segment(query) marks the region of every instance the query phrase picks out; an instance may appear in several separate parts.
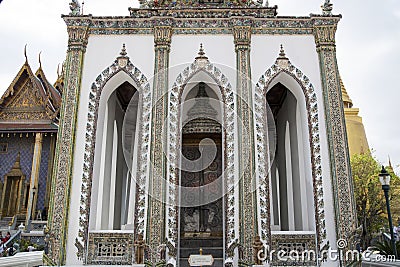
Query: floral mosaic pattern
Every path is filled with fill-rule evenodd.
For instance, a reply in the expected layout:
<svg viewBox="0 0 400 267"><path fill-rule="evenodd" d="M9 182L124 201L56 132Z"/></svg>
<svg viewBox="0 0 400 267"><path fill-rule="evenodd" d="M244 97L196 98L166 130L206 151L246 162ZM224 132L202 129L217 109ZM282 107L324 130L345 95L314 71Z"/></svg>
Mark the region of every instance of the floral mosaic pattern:
<svg viewBox="0 0 400 267"><path fill-rule="evenodd" d="M295 35L309 35L314 34L314 25L335 25L340 18L340 16L321 17L317 15L312 15L309 17L276 17L276 8L234 8L222 9L211 9L130 9L131 17L98 17L88 16L72 17L66 16L66 22L68 26L72 26L88 24L90 33L95 35L146 34L150 35L154 33L154 25L167 26L172 28L174 34L233 34L233 26L247 25L251 26L252 34L263 34L280 35L284 34Z"/></svg>
<svg viewBox="0 0 400 267"><path fill-rule="evenodd" d="M146 258L146 261L156 264L162 263L164 259L161 260L160 245L165 243L165 211L166 207L164 199L165 187L164 182L166 178L166 157L163 149L166 144L165 141L166 134L163 130L163 126L166 117L168 104L167 92L168 90L168 71L169 57L172 29L168 26L155 26L154 31L155 57L154 68L154 77L152 101L152 125L149 129L151 141L150 146L150 158L151 164L149 172L149 193L150 195L148 203L149 213L147 217L146 234L146 241L149 246L149 254Z"/></svg>
<svg viewBox="0 0 400 267"><path fill-rule="evenodd" d="M133 234L125 233L89 233L89 240L88 257L87 264L98 265L131 265L133 260L134 242Z"/></svg>
<svg viewBox="0 0 400 267"><path fill-rule="evenodd" d="M322 24L315 27L315 40L320 61L322 66L321 71L323 90L324 95L328 137L331 162L335 163L331 165L333 196L333 200L335 204L336 216L336 229L337 237L346 240L352 240L352 235L356 228L356 212L354 198L353 185L351 175L347 139L345 128L343 105L338 69L336 58L335 41L336 25L326 25Z"/></svg>
<svg viewBox="0 0 400 267"><path fill-rule="evenodd" d="M317 266L315 259L313 259L311 255L304 254L310 251L316 251L315 242L315 234L273 234L271 244L273 249L277 251L281 251L290 252L296 255L293 251L296 251L300 258L299 260L295 260L289 259L286 261L278 260L277 253L272 254L271 265L274 266ZM303 260L302 255L305 255Z"/></svg>
<svg viewBox="0 0 400 267"><path fill-rule="evenodd" d="M65 260L65 248L66 232L70 199L70 187L72 176L71 174L73 158L73 148L75 143L76 116L78 107L81 84L81 68L86 48L88 35L87 27L82 25L77 27L68 27L69 39L65 78L65 90L62 100L59 129L59 134L57 139L56 152L52 181L52 186L49 213L49 224L50 228L49 247L49 257L54 263L63 264ZM82 24L87 25L89 21L85 20Z"/></svg>
<svg viewBox="0 0 400 267"><path fill-rule="evenodd" d="M256 193L254 189L255 179L255 151L253 150L254 144L253 105L251 79L250 51L251 35L251 27L244 22L242 25L234 27L233 31L235 48L237 65L237 113L238 119L242 123L238 128L238 152L240 156L238 163L239 174L240 183L239 188L239 203L240 209L239 217L241 222L240 227L240 237L239 241L241 248L241 252L239 258L239 264L252 264L254 260L253 246L254 238L257 234L258 225L257 214Z"/></svg>

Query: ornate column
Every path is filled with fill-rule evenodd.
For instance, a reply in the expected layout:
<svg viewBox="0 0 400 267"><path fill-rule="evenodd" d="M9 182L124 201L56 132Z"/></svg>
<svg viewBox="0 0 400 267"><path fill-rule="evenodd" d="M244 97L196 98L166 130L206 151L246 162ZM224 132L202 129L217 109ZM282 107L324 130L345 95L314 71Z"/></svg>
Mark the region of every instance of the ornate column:
<svg viewBox="0 0 400 267"><path fill-rule="evenodd" d="M169 57L172 29L170 26L154 26L154 33L155 55L153 90L152 116L150 160L149 186L147 222L146 235L146 242L149 246L150 252L147 260L153 264L159 264L164 260L159 257L159 246L165 243L165 203L164 199L165 193L165 184L167 173L166 167L167 160L163 146L167 144L167 138L166 131L163 131L163 125L167 116L168 110L168 75Z"/></svg>
<svg viewBox="0 0 400 267"><path fill-rule="evenodd" d="M45 206L46 214L48 211L51 186L51 180L53 167L54 161L54 154L56 142L56 135L52 133L50 133L50 150L48 164L48 168L46 180L45 202L44 208Z"/></svg>
<svg viewBox="0 0 400 267"><path fill-rule="evenodd" d="M62 102L59 127L56 145L56 152L52 180L51 195L48 220L50 235L48 256L55 264L60 265L65 264L66 253L65 252L69 214L70 192L74 156L75 134L78 107L81 88L81 78L84 56L88 40L88 31L91 19L87 16L74 17L64 16L69 37L67 56L65 64L64 91L62 98Z"/></svg>
<svg viewBox="0 0 400 267"><path fill-rule="evenodd" d="M38 185L40 169L40 164L41 160L42 150L43 134L41 133L36 133L35 138L34 152L33 156L31 174L29 192L29 194L27 212L26 221L25 225L28 226L30 222L30 220L34 220L35 214L35 207L36 201L38 194Z"/></svg>
<svg viewBox="0 0 400 267"><path fill-rule="evenodd" d="M242 252L242 258L239 259L239 266L249 266L254 262L253 249L254 237L258 235L257 218L257 204L255 190L255 151L253 119L253 106L251 76L250 55L251 31L251 26L234 26L233 31L236 55L237 81L237 98L238 136L239 137L238 144L239 163L238 168L239 178L239 200L240 236L239 241Z"/></svg>
<svg viewBox="0 0 400 267"><path fill-rule="evenodd" d="M326 18L321 17L314 20L314 35L320 64L322 87L323 92L326 123L330 155L332 187L333 189L333 197L335 208L337 239L344 239L350 243L351 237L355 229L356 223L355 202L353 196L353 185L350 166L345 120L338 67L336 58L335 35L339 16Z"/></svg>

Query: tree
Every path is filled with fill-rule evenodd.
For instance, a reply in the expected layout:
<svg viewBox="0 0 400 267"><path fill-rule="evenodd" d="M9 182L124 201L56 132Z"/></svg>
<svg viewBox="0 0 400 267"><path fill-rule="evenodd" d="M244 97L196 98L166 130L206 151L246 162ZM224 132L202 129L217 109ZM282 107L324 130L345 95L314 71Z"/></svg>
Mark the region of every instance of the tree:
<svg viewBox="0 0 400 267"><path fill-rule="evenodd" d="M354 192L356 203L358 221L358 225L362 225L361 248L366 249L370 244L373 233L377 233L381 227L386 227L387 225L386 204L383 192L378 178L381 168L380 164L377 161L371 154L367 153L363 154L356 154L351 157L351 163L354 186ZM391 188L390 193L391 207L396 207L391 211L396 211L392 216L395 222L398 215L400 214L397 213L399 205L398 197L399 185L399 177L393 173L393 169L389 167L387 169L391 175Z"/></svg>

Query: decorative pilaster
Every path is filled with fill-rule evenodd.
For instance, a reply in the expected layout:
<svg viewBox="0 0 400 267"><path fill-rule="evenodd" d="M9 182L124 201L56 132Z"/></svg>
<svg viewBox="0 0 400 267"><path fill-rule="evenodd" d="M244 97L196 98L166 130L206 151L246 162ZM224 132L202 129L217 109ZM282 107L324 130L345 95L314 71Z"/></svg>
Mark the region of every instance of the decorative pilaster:
<svg viewBox="0 0 400 267"><path fill-rule="evenodd" d="M253 113L252 107L253 105L251 81L250 51L251 35L251 26L235 26L233 30L237 64L236 62L237 73L237 104L238 132L237 136L239 137L238 144L239 163L238 168L239 178L239 203L240 207L239 211L240 225L239 230L240 236L239 241L242 251L243 257L239 259L239 266L247 266L253 264L253 251L254 237L258 235L257 218L257 210L255 189L255 162L254 149L255 145L254 140Z"/></svg>
<svg viewBox="0 0 400 267"><path fill-rule="evenodd" d="M163 127L168 111L168 75L169 57L172 29L170 26L154 26L155 57L153 89L152 117L151 138L150 170L149 177L148 211L146 235L146 243L149 244L149 255L146 260L153 264L158 264L164 260L160 258L159 248L165 241L165 189L167 177L167 169L166 171L167 162L164 146L167 142L167 138L166 131L163 131Z"/></svg>
<svg viewBox="0 0 400 267"><path fill-rule="evenodd" d="M43 134L41 133L36 133L35 138L34 151L32 165L30 182L29 195L27 212L26 221L25 225L28 226L30 222L30 220L33 220L35 216L35 206L37 197L39 176L40 166L42 151Z"/></svg>
<svg viewBox="0 0 400 267"><path fill-rule="evenodd" d="M72 177L73 161L74 156L75 134L77 115L81 86L81 78L84 56L86 49L88 38L88 32L90 21L90 17L64 17L67 27L69 38L67 56L65 66L65 75L64 79L65 83L60 116L60 121L56 146L56 152L52 180L52 190L50 202L49 215L50 238L49 239L49 258L58 265L65 265L65 248L66 244L69 214L70 190Z"/></svg>
<svg viewBox="0 0 400 267"><path fill-rule="evenodd" d="M50 196L52 171L53 170L54 158L56 142L56 135L52 133L50 135L50 151L49 155L48 168L46 181L45 206L46 212L48 211L49 205L49 200Z"/></svg>
<svg viewBox="0 0 400 267"><path fill-rule="evenodd" d="M329 145L331 168L331 174L333 193L333 198L335 206L336 226L337 239L343 239L349 242L352 234L356 227L356 215L355 202L353 196L353 185L349 157L345 120L340 81L336 57L335 36L338 21L340 17L335 17L328 19L317 19L314 23L314 34L320 65L322 86L324 101L326 123ZM341 263L344 263L342 258Z"/></svg>

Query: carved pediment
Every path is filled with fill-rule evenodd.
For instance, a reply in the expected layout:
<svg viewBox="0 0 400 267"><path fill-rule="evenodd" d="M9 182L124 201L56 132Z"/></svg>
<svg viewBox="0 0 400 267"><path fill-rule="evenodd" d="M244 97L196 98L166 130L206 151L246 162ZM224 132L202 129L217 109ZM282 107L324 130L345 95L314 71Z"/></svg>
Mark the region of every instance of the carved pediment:
<svg viewBox="0 0 400 267"><path fill-rule="evenodd" d="M32 72L28 64L26 62L0 100L0 120L14 121L17 120L53 120L55 116L53 111L49 105L49 98L41 82Z"/></svg>
<svg viewBox="0 0 400 267"><path fill-rule="evenodd" d="M24 85L23 87L18 90L17 94L16 94L10 99L5 104L4 108L9 109L31 108L36 107L41 107L45 106L41 98L36 91L34 87L34 86L30 80L28 80Z"/></svg>

